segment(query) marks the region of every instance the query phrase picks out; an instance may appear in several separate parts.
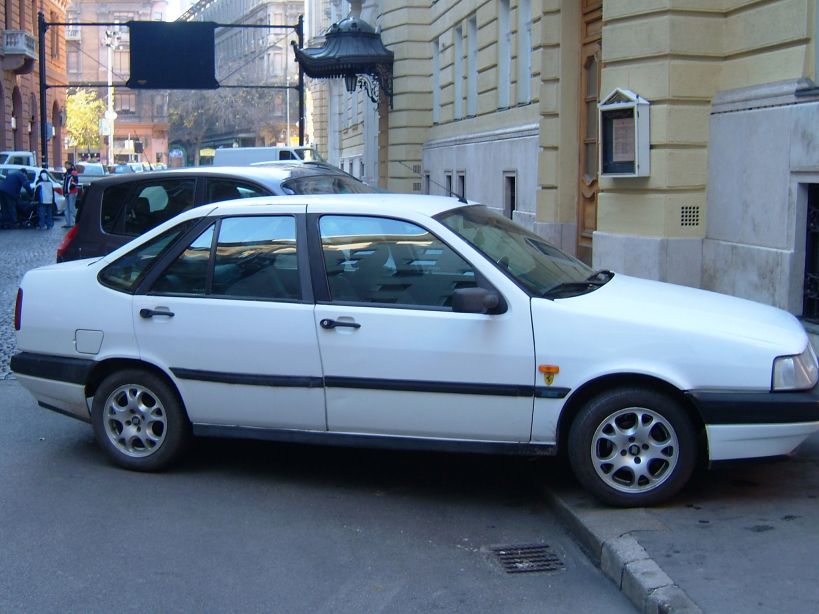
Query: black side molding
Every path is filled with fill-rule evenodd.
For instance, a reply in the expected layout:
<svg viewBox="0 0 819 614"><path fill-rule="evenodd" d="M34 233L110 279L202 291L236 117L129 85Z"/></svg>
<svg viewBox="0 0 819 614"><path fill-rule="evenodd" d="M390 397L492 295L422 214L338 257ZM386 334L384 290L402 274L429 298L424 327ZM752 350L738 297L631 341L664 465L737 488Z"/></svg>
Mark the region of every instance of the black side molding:
<svg viewBox="0 0 819 614"><path fill-rule="evenodd" d="M21 352L11 357L10 367L13 372L22 375L81 385L85 384L90 373L96 363L94 360L26 352Z"/></svg>
<svg viewBox="0 0 819 614"><path fill-rule="evenodd" d="M205 424L193 424L194 436L249 439L304 444L383 449L430 451L454 451L498 455L553 456L557 454L557 446L553 444L514 442L451 440L339 433L324 431L303 431L284 429L273 429Z"/></svg>

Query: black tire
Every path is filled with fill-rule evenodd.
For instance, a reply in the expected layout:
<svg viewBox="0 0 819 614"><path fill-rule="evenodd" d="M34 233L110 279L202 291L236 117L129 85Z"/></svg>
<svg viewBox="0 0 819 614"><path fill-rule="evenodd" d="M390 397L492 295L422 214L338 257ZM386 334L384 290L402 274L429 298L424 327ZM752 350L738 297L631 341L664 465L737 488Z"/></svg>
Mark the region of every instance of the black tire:
<svg viewBox="0 0 819 614"><path fill-rule="evenodd" d="M58 208L56 202L54 203L52 203L52 220L55 216L56 218L59 214Z"/></svg>
<svg viewBox="0 0 819 614"><path fill-rule="evenodd" d="M697 436L691 420L679 402L662 393L640 388L622 388L605 393L593 398L583 407L570 428L568 443L568 455L573 470L579 482L592 494L604 503L621 507L651 506L668 499L677 493L689 480L697 461Z"/></svg>
<svg viewBox="0 0 819 614"><path fill-rule="evenodd" d="M191 439L191 427L184 409L176 393L161 377L140 369L127 369L108 376L97 389L92 406L92 423L97 441L112 461L123 468L140 471L155 471L169 467L183 454Z"/></svg>

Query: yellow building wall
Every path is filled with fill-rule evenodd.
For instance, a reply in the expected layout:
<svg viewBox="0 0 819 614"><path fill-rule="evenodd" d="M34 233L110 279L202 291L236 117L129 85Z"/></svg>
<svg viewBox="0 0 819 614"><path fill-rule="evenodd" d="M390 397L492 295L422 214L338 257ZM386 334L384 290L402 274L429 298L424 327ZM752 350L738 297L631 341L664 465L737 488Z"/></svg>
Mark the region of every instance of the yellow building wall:
<svg viewBox="0 0 819 614"><path fill-rule="evenodd" d="M708 126L711 100L715 92L801 77L813 77L814 0L733 1L723 0L612 0L604 2L602 96L618 87L630 89L651 102L651 177L602 179L598 205L598 231L664 237L703 237L704 229L708 155ZM700 225L682 225L684 208L701 207Z"/></svg>

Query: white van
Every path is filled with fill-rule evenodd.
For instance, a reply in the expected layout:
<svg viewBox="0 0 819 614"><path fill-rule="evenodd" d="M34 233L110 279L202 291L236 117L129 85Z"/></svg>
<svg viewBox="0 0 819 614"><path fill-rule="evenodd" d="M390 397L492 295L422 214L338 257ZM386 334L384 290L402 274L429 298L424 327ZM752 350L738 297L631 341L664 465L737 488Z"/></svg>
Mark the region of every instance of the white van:
<svg viewBox="0 0 819 614"><path fill-rule="evenodd" d="M7 165L21 165L34 167L38 165L33 152L29 151L0 151L0 164Z"/></svg>
<svg viewBox="0 0 819 614"><path fill-rule="evenodd" d="M287 160L319 161L324 163L324 160L317 151L310 147L285 147L271 146L269 147L249 147L223 148L215 150L213 161L213 166L246 166L254 163Z"/></svg>

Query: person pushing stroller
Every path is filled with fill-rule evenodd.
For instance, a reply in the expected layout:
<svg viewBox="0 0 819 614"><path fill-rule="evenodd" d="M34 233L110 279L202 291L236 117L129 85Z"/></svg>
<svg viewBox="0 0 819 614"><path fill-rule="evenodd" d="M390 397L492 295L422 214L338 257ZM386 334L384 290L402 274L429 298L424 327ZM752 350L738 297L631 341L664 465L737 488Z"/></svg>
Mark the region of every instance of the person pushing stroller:
<svg viewBox="0 0 819 614"><path fill-rule="evenodd" d="M53 185L47 172L44 168L40 173L35 183L34 189L35 199L37 204L38 224L38 230L52 229L53 225L53 211L55 207L56 197Z"/></svg>
<svg viewBox="0 0 819 614"><path fill-rule="evenodd" d="M15 170L10 172L6 178L0 184L0 204L2 204L2 228L8 229L17 227L18 217L18 210L20 202L20 193L23 188L28 194L33 196L33 191L29 184L26 174L19 170Z"/></svg>

